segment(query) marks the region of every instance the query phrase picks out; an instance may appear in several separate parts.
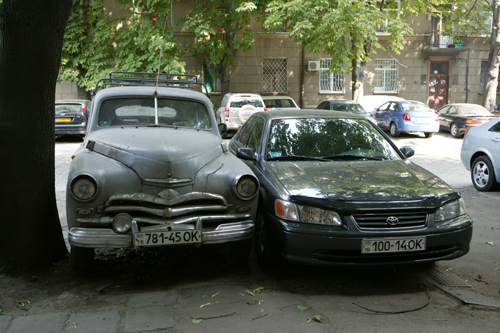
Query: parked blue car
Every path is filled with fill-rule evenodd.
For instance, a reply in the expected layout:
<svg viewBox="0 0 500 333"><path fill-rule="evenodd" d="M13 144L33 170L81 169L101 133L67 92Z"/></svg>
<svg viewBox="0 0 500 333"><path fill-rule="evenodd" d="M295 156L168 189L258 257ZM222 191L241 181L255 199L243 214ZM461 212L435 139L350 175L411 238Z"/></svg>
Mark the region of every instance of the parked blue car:
<svg viewBox="0 0 500 333"><path fill-rule="evenodd" d="M401 133L406 132L423 132L427 138L433 137L434 133L439 131L440 124L438 115L424 103L417 101L403 100L405 101L389 101L381 105L374 113L374 117L379 127L383 129L389 130L391 136L396 137Z"/></svg>

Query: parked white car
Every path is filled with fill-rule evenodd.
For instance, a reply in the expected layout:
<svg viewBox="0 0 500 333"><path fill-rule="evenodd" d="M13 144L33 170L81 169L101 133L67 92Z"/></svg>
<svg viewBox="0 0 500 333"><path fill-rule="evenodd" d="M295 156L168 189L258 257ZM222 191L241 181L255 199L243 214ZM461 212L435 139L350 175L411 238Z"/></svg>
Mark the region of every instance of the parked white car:
<svg viewBox="0 0 500 333"><path fill-rule="evenodd" d="M264 103L267 110L296 110L300 109L294 99L288 96L263 96Z"/></svg>
<svg viewBox="0 0 500 333"><path fill-rule="evenodd" d="M235 133L252 114L259 111L267 111L263 99L259 94L241 93L228 93L223 98L221 103L216 112L216 119L219 124L226 124L227 128L227 132L223 134L223 138L226 138L228 133Z"/></svg>
<svg viewBox="0 0 500 333"><path fill-rule="evenodd" d="M470 128L464 138L461 150L461 160L467 170L471 171L471 180L476 189L480 191L490 191L498 188L500 181L500 117L489 122L477 127Z"/></svg>

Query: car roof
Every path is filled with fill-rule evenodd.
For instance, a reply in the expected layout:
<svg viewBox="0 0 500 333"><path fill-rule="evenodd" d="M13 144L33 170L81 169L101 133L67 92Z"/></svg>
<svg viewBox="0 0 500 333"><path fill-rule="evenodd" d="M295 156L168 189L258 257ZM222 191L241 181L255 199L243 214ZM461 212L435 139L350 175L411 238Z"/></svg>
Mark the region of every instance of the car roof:
<svg viewBox="0 0 500 333"><path fill-rule="evenodd" d="M181 98L194 99L206 101L210 102L209 98L204 94L200 92L189 89L182 88L168 87L139 86L138 86L123 86L119 87L108 87L97 92L96 99L115 97L121 97L136 96L149 97L157 96Z"/></svg>
<svg viewBox="0 0 500 333"><path fill-rule="evenodd" d="M300 109L296 110L294 109L292 110L280 110L262 111L254 113L254 115L258 115L263 117L267 119L267 120L285 118L303 118L320 117L325 118L348 119L366 119L366 116L361 115L347 112L315 109Z"/></svg>
<svg viewBox="0 0 500 333"><path fill-rule="evenodd" d="M274 99L289 99L293 100L293 98L289 96L263 96L261 97L265 100Z"/></svg>
<svg viewBox="0 0 500 333"><path fill-rule="evenodd" d="M342 99L333 99L329 100L325 100L324 102L330 102L332 104L341 104L339 103L346 104L360 104L357 102L352 100Z"/></svg>
<svg viewBox="0 0 500 333"><path fill-rule="evenodd" d="M92 101L85 99L63 99L61 100L57 100L55 101L56 105L58 103L62 104L65 103L87 103Z"/></svg>

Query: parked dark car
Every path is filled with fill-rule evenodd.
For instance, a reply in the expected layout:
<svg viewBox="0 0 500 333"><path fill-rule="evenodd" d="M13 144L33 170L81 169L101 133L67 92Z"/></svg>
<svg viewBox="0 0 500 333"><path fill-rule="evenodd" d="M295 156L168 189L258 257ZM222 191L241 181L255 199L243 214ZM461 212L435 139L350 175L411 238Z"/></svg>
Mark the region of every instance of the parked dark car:
<svg viewBox="0 0 500 333"><path fill-rule="evenodd" d="M352 100L338 99L331 100L326 100L320 103L315 109L327 110L347 112L363 115L371 120L375 123L377 122L375 120L359 103Z"/></svg>
<svg viewBox="0 0 500 333"><path fill-rule="evenodd" d="M58 137L64 135L70 135L85 136L91 102L90 100L80 99L69 99L67 100L56 100L55 105L55 136Z"/></svg>
<svg viewBox="0 0 500 333"><path fill-rule="evenodd" d="M383 129L388 130L391 136L396 137L400 135L400 133L423 132L425 137L429 138L439 131L439 118L434 111L425 104L418 101L402 100L393 100L382 104L374 113L374 117L378 126Z"/></svg>
<svg viewBox="0 0 500 333"><path fill-rule="evenodd" d="M359 264L370 265L427 262L457 258L468 253L472 234L472 218L466 214L461 195L436 176L408 160L415 150L409 146L398 149L382 130L362 116L350 113L314 110L274 111L254 113L229 143L229 149L249 165L260 180L260 194L255 233L256 255L260 264L269 265L277 258L299 263L318 265L346 265Z"/></svg>
<svg viewBox="0 0 500 333"><path fill-rule="evenodd" d="M479 126L489 121L498 116L493 114L480 105L467 103L458 103L454 104L449 104L441 108L437 112L440 119L440 130L447 131L454 137L461 137L466 133L469 128Z"/></svg>
<svg viewBox="0 0 500 333"><path fill-rule="evenodd" d="M114 73L100 82L93 102L86 140L75 153L68 173L66 203L72 269L85 272L94 261L94 248L130 248L166 246L202 247L209 246L220 250L221 258L231 261L246 259L250 253L257 205L258 181L250 168L229 152L219 133L225 129L225 125L218 126L209 97L197 90L202 84L197 82L195 75L142 73Z"/></svg>

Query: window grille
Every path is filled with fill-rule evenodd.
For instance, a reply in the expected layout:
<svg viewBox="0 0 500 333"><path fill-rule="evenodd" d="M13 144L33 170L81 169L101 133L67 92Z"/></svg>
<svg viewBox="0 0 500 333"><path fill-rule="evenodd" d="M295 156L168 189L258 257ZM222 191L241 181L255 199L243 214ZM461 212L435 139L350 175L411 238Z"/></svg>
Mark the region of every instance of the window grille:
<svg viewBox="0 0 500 333"><path fill-rule="evenodd" d="M375 63L375 73L374 88L374 92L379 93L398 93L398 65L396 60L388 59L377 59Z"/></svg>
<svg viewBox="0 0 500 333"><path fill-rule="evenodd" d="M344 92L344 76L343 72L327 73L331 66L331 59L320 59L320 73L319 77L320 83L320 93L331 93Z"/></svg>
<svg viewBox="0 0 500 333"><path fill-rule="evenodd" d="M264 58L263 61L263 92L288 92L287 58Z"/></svg>

